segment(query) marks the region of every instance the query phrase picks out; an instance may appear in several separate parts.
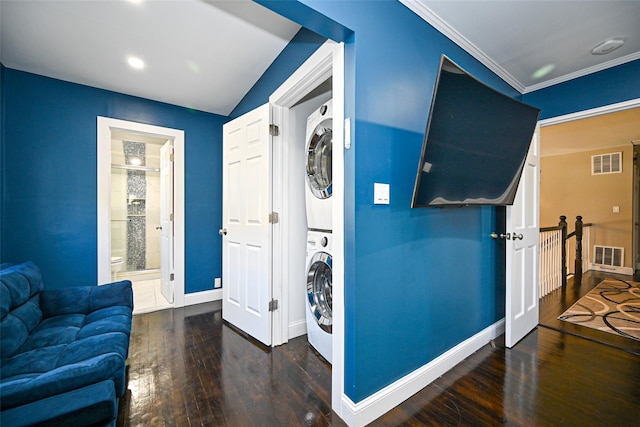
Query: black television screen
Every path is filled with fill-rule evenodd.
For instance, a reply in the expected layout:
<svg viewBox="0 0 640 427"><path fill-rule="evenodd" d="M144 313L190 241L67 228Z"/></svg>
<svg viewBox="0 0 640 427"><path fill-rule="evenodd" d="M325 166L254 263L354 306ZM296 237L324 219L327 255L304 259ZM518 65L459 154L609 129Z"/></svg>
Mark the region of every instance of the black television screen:
<svg viewBox="0 0 640 427"><path fill-rule="evenodd" d="M538 118L539 110L494 90L473 77L443 55L440 62L439 72L436 81L414 189L412 207L479 205L512 205Z"/></svg>

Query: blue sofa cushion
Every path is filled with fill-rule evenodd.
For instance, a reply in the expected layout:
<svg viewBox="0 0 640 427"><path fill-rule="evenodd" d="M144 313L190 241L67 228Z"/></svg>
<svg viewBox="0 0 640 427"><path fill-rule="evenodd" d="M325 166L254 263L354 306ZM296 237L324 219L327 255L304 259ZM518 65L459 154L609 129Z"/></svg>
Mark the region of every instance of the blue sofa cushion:
<svg viewBox="0 0 640 427"><path fill-rule="evenodd" d="M0 415L0 424L15 427L37 426L42 427L105 425L114 426L118 410L113 381L106 380L101 382L77 389L64 394L50 397L4 411Z"/></svg>
<svg viewBox="0 0 640 427"><path fill-rule="evenodd" d="M13 266L0 270L0 358L10 357L21 347L35 327L41 322L43 316L39 303L40 294L43 289L43 284L38 267L30 261L21 265Z"/></svg>
<svg viewBox="0 0 640 427"><path fill-rule="evenodd" d="M116 398L125 392L125 373L132 319L133 297L131 282L124 281L102 286L89 286L44 290L39 270L31 261L18 265L0 269L0 362L0 403L3 412L14 408L25 407L40 400L64 395L100 382L113 385Z"/></svg>
<svg viewBox="0 0 640 427"><path fill-rule="evenodd" d="M0 385L1 404L3 410L67 392L106 380L117 380L121 383L116 385L115 393L122 389L124 362L120 356L114 353L105 353L75 363L67 364L42 372L24 373L14 377L4 378ZM45 367L45 363L37 363L39 368ZM40 352L36 351L32 356L36 356ZM21 367L25 367L25 363L20 363Z"/></svg>

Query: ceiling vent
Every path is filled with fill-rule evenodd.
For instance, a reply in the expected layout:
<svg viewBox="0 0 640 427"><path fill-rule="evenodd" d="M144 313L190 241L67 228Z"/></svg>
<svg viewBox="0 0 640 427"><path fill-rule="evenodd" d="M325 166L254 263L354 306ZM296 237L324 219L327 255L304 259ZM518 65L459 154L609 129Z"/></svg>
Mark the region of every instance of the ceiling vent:
<svg viewBox="0 0 640 427"><path fill-rule="evenodd" d="M594 55L604 55L610 53L615 50L621 47L624 43L624 39L616 38L604 41L599 44L592 49L591 52Z"/></svg>

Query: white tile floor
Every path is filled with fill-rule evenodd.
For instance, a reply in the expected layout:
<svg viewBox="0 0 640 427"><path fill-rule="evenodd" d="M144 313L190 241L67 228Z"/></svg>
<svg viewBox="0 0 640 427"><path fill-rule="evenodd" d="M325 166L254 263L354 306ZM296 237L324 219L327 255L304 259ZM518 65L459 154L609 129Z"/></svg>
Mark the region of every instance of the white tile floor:
<svg viewBox="0 0 640 427"><path fill-rule="evenodd" d="M160 288L160 279L152 279L150 280L139 280L133 281L134 307L133 314L138 314L152 312L173 307L173 305L166 300L162 294Z"/></svg>

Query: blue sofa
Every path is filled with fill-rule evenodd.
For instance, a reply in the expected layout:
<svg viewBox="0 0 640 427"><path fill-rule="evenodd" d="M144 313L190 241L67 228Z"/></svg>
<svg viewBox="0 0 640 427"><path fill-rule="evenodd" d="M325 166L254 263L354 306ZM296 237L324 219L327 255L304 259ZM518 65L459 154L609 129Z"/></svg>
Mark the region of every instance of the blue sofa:
<svg viewBox="0 0 640 427"><path fill-rule="evenodd" d="M68 426L115 425L119 397L123 395L126 387L125 373L132 319L133 295L130 280L99 286L89 286L44 290L40 269L33 263L27 262L19 265L0 267L0 424L4 427L36 425Z"/></svg>

